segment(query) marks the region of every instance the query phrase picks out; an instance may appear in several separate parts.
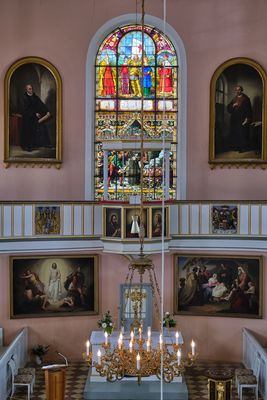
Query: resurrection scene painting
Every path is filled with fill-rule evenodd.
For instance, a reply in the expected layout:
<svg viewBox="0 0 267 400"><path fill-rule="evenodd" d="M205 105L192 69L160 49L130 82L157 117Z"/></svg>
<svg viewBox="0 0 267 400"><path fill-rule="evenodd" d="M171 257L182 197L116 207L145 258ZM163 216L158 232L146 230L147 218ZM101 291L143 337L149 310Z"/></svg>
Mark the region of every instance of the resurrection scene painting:
<svg viewBox="0 0 267 400"><path fill-rule="evenodd" d="M96 257L92 256L82 257L58 257L12 258L10 267L11 269L11 317L14 318L71 315L82 315L96 312L97 286L97 272Z"/></svg>
<svg viewBox="0 0 267 400"><path fill-rule="evenodd" d="M261 257L234 257L216 256L212 257L198 256L182 256L175 259L175 291L176 295L175 308L176 313L181 314L221 316L227 316L261 318Z"/></svg>

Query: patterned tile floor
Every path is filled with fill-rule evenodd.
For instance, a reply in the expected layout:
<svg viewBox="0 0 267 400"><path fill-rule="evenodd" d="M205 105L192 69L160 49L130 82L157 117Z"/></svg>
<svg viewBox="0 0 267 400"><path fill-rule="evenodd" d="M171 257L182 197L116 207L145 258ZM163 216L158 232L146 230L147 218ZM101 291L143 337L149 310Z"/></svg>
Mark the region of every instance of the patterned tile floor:
<svg viewBox="0 0 267 400"><path fill-rule="evenodd" d="M189 393L189 400L208 400L207 378L205 375L205 371L209 368L216 367L235 368L240 367L240 364L234 363L204 362L199 361L196 365L188 369L185 375ZM87 366L81 362L72 362L67 370L66 388L65 395L65 400L82 400L85 382L88 372ZM39 368L36 371L36 383L33 394L31 398L33 400L45 400L46 398L45 394L44 375L43 371ZM27 400L27 394L24 388L17 388L13 396L10 400ZM245 400L250 400L255 399L254 394L248 391L243 398ZM232 400L237 400L238 398L235 388L233 387Z"/></svg>

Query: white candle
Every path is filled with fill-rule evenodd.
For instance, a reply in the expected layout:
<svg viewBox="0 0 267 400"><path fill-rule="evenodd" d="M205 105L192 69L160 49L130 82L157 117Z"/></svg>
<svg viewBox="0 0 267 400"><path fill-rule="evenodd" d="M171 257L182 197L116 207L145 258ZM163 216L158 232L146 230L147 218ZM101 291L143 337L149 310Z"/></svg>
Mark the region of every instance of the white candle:
<svg viewBox="0 0 267 400"><path fill-rule="evenodd" d="M182 350L178 349L177 354L177 361L179 367L181 363L181 351Z"/></svg>
<svg viewBox="0 0 267 400"><path fill-rule="evenodd" d="M133 342L131 341L130 340L129 345L130 353L132 353L133 346Z"/></svg>
<svg viewBox="0 0 267 400"><path fill-rule="evenodd" d="M105 340L105 345L109 344L108 343L108 333L106 332L104 332Z"/></svg>
<svg viewBox="0 0 267 400"><path fill-rule="evenodd" d="M159 342L160 350L162 350L162 345L163 341L162 338L162 334L160 334L159 338Z"/></svg>
<svg viewBox="0 0 267 400"><path fill-rule="evenodd" d="M150 350L150 341L149 338L146 342L147 350L148 353Z"/></svg>
<svg viewBox="0 0 267 400"><path fill-rule="evenodd" d="M142 337L142 329L143 328L139 327L139 338L141 341Z"/></svg>
<svg viewBox="0 0 267 400"><path fill-rule="evenodd" d="M149 341L151 337L151 327L148 327L147 335L148 339Z"/></svg>
<svg viewBox="0 0 267 400"><path fill-rule="evenodd" d="M192 351L192 356L196 355L195 354L195 343L192 339L191 345Z"/></svg>
<svg viewBox="0 0 267 400"><path fill-rule="evenodd" d="M123 341L123 336L122 331L119 336L119 337L121 340L122 343Z"/></svg>
<svg viewBox="0 0 267 400"><path fill-rule="evenodd" d="M120 351L122 346L122 341L121 337L119 337L118 342L118 347Z"/></svg>
<svg viewBox="0 0 267 400"><path fill-rule="evenodd" d="M131 340L132 342L134 338L134 332L132 330L130 334Z"/></svg>
<svg viewBox="0 0 267 400"><path fill-rule="evenodd" d="M176 345L178 345L179 333L177 330L175 335L176 337Z"/></svg>
<svg viewBox="0 0 267 400"><path fill-rule="evenodd" d="M140 370L140 355L138 352L136 359L136 364L137 370Z"/></svg>
<svg viewBox="0 0 267 400"><path fill-rule="evenodd" d="M101 353L100 348L97 353L98 361L99 366L101 363Z"/></svg>
<svg viewBox="0 0 267 400"><path fill-rule="evenodd" d="M86 356L89 356L90 348L90 342L88 339L86 342Z"/></svg>

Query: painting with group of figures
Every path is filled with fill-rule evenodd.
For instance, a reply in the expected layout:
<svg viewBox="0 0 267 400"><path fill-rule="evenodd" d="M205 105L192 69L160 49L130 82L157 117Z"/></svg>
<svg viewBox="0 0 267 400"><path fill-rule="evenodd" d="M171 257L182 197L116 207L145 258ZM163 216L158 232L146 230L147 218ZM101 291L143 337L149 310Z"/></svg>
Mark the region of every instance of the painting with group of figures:
<svg viewBox="0 0 267 400"><path fill-rule="evenodd" d="M10 257L11 309L11 318L41 317L52 316L66 316L94 314L98 312L98 260L97 256L37 256L33 257Z"/></svg>
<svg viewBox="0 0 267 400"><path fill-rule="evenodd" d="M56 68L49 62L43 59L36 57L27 57L17 61L10 66L5 77L5 149L4 160L7 165L14 163L17 165L36 164L53 164L59 168L61 161L61 114L62 110L61 85L61 78Z"/></svg>
<svg viewBox="0 0 267 400"><path fill-rule="evenodd" d="M234 58L227 61L217 68L211 80L211 89L210 98L211 102L210 111L210 152L209 161L212 166L220 165L255 166L259 165L264 168L267 162L266 143L266 74L262 67L255 61L247 58Z"/></svg>
<svg viewBox="0 0 267 400"><path fill-rule="evenodd" d="M238 223L238 207L235 205L226 204L222 205L217 204L212 206L212 213L211 217L212 225L212 233L217 234L233 234L237 233Z"/></svg>
<svg viewBox="0 0 267 400"><path fill-rule="evenodd" d="M125 207L124 209L117 207L103 207L103 214L104 228L103 226L104 237L111 238L130 239L128 238L138 239L140 230L140 208ZM152 207L151 209L145 208L142 211L142 223L144 227L144 237L147 238L151 237L154 238L161 237L163 224L162 209L158 207ZM169 208L165 206L164 225L164 235L165 237L169 235Z"/></svg>
<svg viewBox="0 0 267 400"><path fill-rule="evenodd" d="M176 314L193 315L224 316L262 318L262 257L234 256L219 256L183 255L181 256L175 256L174 267L174 279L175 285L174 289L175 297L174 306Z"/></svg>
<svg viewBox="0 0 267 400"><path fill-rule="evenodd" d="M104 161L103 142L110 142L107 165L108 187L109 199L127 200L130 195L140 194L140 179L141 171L140 140L142 132L144 141L149 141L149 151L145 151L143 159L144 168L143 172L145 189L143 195L145 199L150 200L160 199L162 195L162 174L164 158L163 151L157 150L164 136L169 145L168 153L164 154L168 159L168 176L170 197L175 198L176 174L176 147L177 111L177 80L178 72L177 57L173 46L167 37L153 27L145 26L144 38L142 42L142 25L128 25L116 30L105 39L101 45L97 54L95 69L96 82L95 133L96 166L95 185L97 199L103 199L104 183ZM139 148L123 151L112 147L114 141L131 142L139 143ZM143 57L144 64L142 69L142 48L144 52Z"/></svg>

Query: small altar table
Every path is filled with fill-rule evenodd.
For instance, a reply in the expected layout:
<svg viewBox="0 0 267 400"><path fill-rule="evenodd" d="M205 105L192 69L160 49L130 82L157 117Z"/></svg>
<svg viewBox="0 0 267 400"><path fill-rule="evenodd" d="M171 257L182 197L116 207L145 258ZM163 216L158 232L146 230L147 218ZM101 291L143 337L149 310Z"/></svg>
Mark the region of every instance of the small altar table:
<svg viewBox="0 0 267 400"><path fill-rule="evenodd" d="M93 400L160 400L161 381L155 376L146 377L142 378L140 387L138 384L136 377L125 377L120 381L112 382L107 382L106 378L99 375L94 368L89 368L89 371L84 390L84 399ZM188 400L188 392L186 384L182 377L177 377L170 383L163 383L164 400ZM97 361L97 352L104 340L104 335L102 331L93 331L90 338L90 341L92 345L93 361ZM175 343L175 332L168 332L170 334L164 335L164 341L167 345L170 344ZM152 332L151 337L152 343L152 347L156 347L159 340L159 332ZM113 332L109 339L112 347L117 344L119 332ZM130 339L130 333L124 333L124 345L127 346ZM183 344L183 339L180 331L179 334L179 344Z"/></svg>

